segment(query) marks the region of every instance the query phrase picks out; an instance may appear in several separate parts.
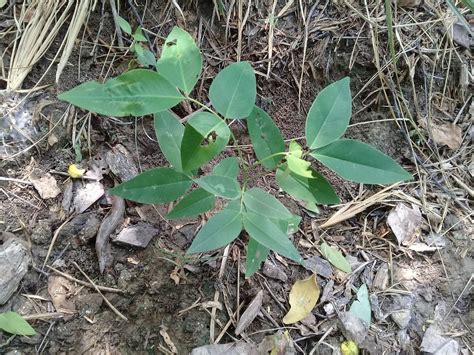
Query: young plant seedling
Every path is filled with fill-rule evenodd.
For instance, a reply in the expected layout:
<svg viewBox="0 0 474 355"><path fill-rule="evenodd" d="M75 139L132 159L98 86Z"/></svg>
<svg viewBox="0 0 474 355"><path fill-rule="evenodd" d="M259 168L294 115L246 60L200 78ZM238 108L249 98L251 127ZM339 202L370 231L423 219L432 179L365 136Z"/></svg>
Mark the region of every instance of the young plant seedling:
<svg viewBox="0 0 474 355"><path fill-rule="evenodd" d="M58 96L62 100L99 114L120 117L154 114L154 125L160 148L170 165L149 170L110 190L112 194L140 203L160 204L178 201L167 217L171 219L195 217L214 208L217 197L225 200L224 208L211 217L195 237L187 253L201 253L224 247L240 236L244 230L248 236L246 264L246 276L250 276L257 271L271 250L299 263L304 260L288 237L289 232L296 229L302 217L293 214L276 198L261 188L248 186L250 176L255 175L255 169L260 165L267 170L274 171L279 186L292 197L312 205L338 204L339 199L330 183L313 168L308 158L314 158L347 180L368 184L387 184L412 179L411 175L389 157L371 146L360 141L342 138L351 117L352 101L348 77L330 84L318 94L309 111L305 126L306 150L295 141L291 141L287 151L281 132L267 112L256 106L256 79L254 71L248 62L239 62L228 65L213 80L209 90L210 107L189 96L200 77L202 66L201 54L192 37L182 29L174 27L163 45L161 58L156 62L156 71L141 69L132 70L103 83L87 82ZM246 123L257 161L250 165L239 158L239 154L223 159L215 166L210 174L202 175L199 168L208 163L224 150L231 139L239 147L227 123L235 118ZM184 126L170 109L186 99L204 109L191 115ZM346 272L350 272L350 266L339 251L323 243L324 254L329 261ZM237 178L242 175L242 184Z"/></svg>
<svg viewBox="0 0 474 355"><path fill-rule="evenodd" d="M122 16L117 15L117 22L120 26L121 30L132 37L133 41L129 49L134 53L139 64L147 68L151 66L155 66L156 60L155 56L152 51L151 51L140 44L147 41L147 40L143 33L142 27L138 26L133 33L132 28L128 21L121 17Z"/></svg>

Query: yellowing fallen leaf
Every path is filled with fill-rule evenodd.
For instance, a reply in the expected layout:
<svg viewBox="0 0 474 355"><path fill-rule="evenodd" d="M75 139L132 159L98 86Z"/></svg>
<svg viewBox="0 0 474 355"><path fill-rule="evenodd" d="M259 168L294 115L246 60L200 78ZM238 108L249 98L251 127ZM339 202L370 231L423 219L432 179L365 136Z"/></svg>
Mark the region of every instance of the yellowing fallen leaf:
<svg viewBox="0 0 474 355"><path fill-rule="evenodd" d="M70 177L75 178L81 178L84 174L86 170L78 168L76 164L70 164L68 168L68 173Z"/></svg>
<svg viewBox="0 0 474 355"><path fill-rule="evenodd" d="M293 324L303 319L310 314L316 304L320 294L320 289L316 279L316 274L314 274L306 279L296 281L291 290L289 297L290 309L283 319L283 323L288 324Z"/></svg>
<svg viewBox="0 0 474 355"><path fill-rule="evenodd" d="M346 341L341 344L341 351L342 355L358 355L359 353L359 349L356 343L352 341L348 340L350 341Z"/></svg>

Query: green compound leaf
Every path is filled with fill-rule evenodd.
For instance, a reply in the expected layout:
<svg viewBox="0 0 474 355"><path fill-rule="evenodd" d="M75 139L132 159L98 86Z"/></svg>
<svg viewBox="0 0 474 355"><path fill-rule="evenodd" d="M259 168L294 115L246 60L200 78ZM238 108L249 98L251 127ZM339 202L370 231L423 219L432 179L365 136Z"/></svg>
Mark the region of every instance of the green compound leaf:
<svg viewBox="0 0 474 355"><path fill-rule="evenodd" d="M256 156L265 168L272 169L282 160L283 156L281 155L269 158L271 155L285 151L285 144L281 132L268 114L263 110L255 106L247 119L247 125L250 137Z"/></svg>
<svg viewBox="0 0 474 355"><path fill-rule="evenodd" d="M311 153L313 157L338 174L345 179L356 182L370 184L388 184L412 179L412 176L392 159L388 156L369 145L359 141L347 139L340 139L330 144Z"/></svg>
<svg viewBox="0 0 474 355"><path fill-rule="evenodd" d="M122 17L118 15L116 15L116 20L118 24L122 31L123 31L129 35L133 34L132 33L132 30L130 25L128 21L127 21Z"/></svg>
<svg viewBox="0 0 474 355"><path fill-rule="evenodd" d="M196 236L186 254L204 252L220 248L228 244L238 237L242 229L242 215L239 207L237 209L235 204L230 203L226 208L209 219Z"/></svg>
<svg viewBox="0 0 474 355"><path fill-rule="evenodd" d="M248 278L252 276L260 267L262 263L267 257L269 253L270 249L269 249L256 241L250 237L247 247L246 258L246 264L245 277Z"/></svg>
<svg viewBox="0 0 474 355"><path fill-rule="evenodd" d="M160 148L165 157L176 170L180 171L182 170L181 163L181 144L184 133L184 126L179 121L178 117L173 113L167 110L159 112L154 114L154 125L155 131Z"/></svg>
<svg viewBox="0 0 474 355"><path fill-rule="evenodd" d="M200 187L213 194L227 199L235 199L239 197L241 193L240 185L235 178L226 176L208 175L194 180Z"/></svg>
<svg viewBox="0 0 474 355"><path fill-rule="evenodd" d="M337 204L341 202L333 188L326 179L316 172L314 169L310 168L311 173L311 177L302 176L294 173L285 166L283 166L276 171L276 178L279 185L283 190L296 199L317 204Z"/></svg>
<svg viewBox="0 0 474 355"><path fill-rule="evenodd" d="M230 131L226 123L218 117L212 114L204 112L200 112L192 115L185 126L185 130L181 145L181 158L183 170L188 171L198 168L209 161L223 150L226 146L230 137Z"/></svg>
<svg viewBox="0 0 474 355"><path fill-rule="evenodd" d="M190 34L178 27L174 27L168 36L163 46L161 56L156 64L158 72L171 83L181 89L184 93L189 94L193 89L199 78L202 68L202 59L200 51Z"/></svg>
<svg viewBox="0 0 474 355"><path fill-rule="evenodd" d="M343 271L347 273L349 273L352 271L351 266L344 256L343 256L341 252L334 248L323 242L320 247L321 252L325 259L329 261L332 265Z"/></svg>
<svg viewBox="0 0 474 355"><path fill-rule="evenodd" d="M368 290L366 285L363 283L357 292L357 299L352 304L349 311L365 322L366 324L370 326L371 320L371 308L369 298Z"/></svg>
<svg viewBox="0 0 474 355"><path fill-rule="evenodd" d="M192 186L192 181L185 175L175 169L164 167L149 170L111 189L110 193L135 202L151 204L156 204L169 202L175 200L184 194Z"/></svg>
<svg viewBox="0 0 474 355"><path fill-rule="evenodd" d="M350 88L350 79L346 77L324 88L318 95L312 105L308 114L305 128L307 144L311 150L322 147L341 137L348 125L352 112L352 100Z"/></svg>
<svg viewBox="0 0 474 355"><path fill-rule="evenodd" d="M167 218L170 219L174 219L194 217L209 210L213 208L215 204L215 196L205 190L201 188L192 191L183 197L174 207L171 212L168 213Z"/></svg>
<svg viewBox="0 0 474 355"><path fill-rule="evenodd" d="M244 227L250 237L267 248L299 263L303 260L297 250L289 239L287 234L282 231L280 226L274 220L267 218L262 218L262 215L250 212L246 212L243 216L243 221Z"/></svg>
<svg viewBox="0 0 474 355"><path fill-rule="evenodd" d="M256 98L256 77L253 69L248 62L237 62L228 66L219 73L214 79L210 87L209 94L210 101L217 111L225 118L246 118L251 112L254 106Z"/></svg>
<svg viewBox="0 0 474 355"><path fill-rule="evenodd" d="M212 175L223 176L225 176L236 179L239 174L239 163L237 158L235 157L227 157L221 161L216 165L215 166L212 171Z"/></svg>
<svg viewBox="0 0 474 355"><path fill-rule="evenodd" d="M247 211L256 214L269 218L281 220L287 220L292 218L293 216L289 210L279 201L273 196L263 190L259 188L252 188L245 191L243 195L243 201Z"/></svg>
<svg viewBox="0 0 474 355"><path fill-rule="evenodd" d="M24 336L32 336L36 334L35 330L31 327L29 323L21 317L18 313L9 311L10 312L0 313L0 329L11 334L19 335Z"/></svg>
<svg viewBox="0 0 474 355"><path fill-rule="evenodd" d="M136 69L125 73L102 84L95 81L89 81L59 95L58 98L81 108L87 110L104 115L120 117L132 115L133 116L141 116L158 112L168 109L176 105L184 99L177 89L172 85L162 76L156 72L144 69Z"/></svg>

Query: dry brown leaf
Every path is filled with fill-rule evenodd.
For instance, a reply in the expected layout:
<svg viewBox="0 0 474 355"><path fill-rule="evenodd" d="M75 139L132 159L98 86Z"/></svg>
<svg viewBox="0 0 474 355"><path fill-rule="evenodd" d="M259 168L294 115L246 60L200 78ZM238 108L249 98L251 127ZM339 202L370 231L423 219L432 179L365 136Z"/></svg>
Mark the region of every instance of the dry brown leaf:
<svg viewBox="0 0 474 355"><path fill-rule="evenodd" d="M39 169L35 169L30 176L30 180L35 188L38 192L41 198L46 199L54 198L59 195L61 191L57 185L56 181L52 175L48 173L44 174Z"/></svg>
<svg viewBox="0 0 474 355"><path fill-rule="evenodd" d="M416 239L420 232L422 221L422 216L420 211L418 207L414 206L412 209L401 203L400 202L389 214L387 221L388 224L392 230L398 241L399 245L409 245L413 243Z"/></svg>
<svg viewBox="0 0 474 355"><path fill-rule="evenodd" d="M432 137L435 142L439 144L445 145L454 150L459 148L462 143L462 129L458 126L451 123L439 125L432 125Z"/></svg>
<svg viewBox="0 0 474 355"><path fill-rule="evenodd" d="M245 311L242 315L236 327L235 334L238 335L242 333L251 323L257 316L263 301L263 290L260 290L251 302Z"/></svg>
<svg viewBox="0 0 474 355"><path fill-rule="evenodd" d="M63 317L66 320L70 319L76 312L75 305L73 298L76 290L74 286L70 281L65 278L61 276L50 276L48 279L48 292L51 297L52 302L57 312L65 313Z"/></svg>
<svg viewBox="0 0 474 355"><path fill-rule="evenodd" d="M290 309L283 319L283 323L288 324L293 324L307 317L311 312L316 304L320 294L320 289L316 279L316 274L314 274L306 279L296 281L291 290L289 297Z"/></svg>
<svg viewBox="0 0 474 355"><path fill-rule="evenodd" d="M167 332L167 328L165 326L161 326L160 329L160 334L163 338L171 353L176 354L178 353L177 349L175 345L172 341L170 337Z"/></svg>

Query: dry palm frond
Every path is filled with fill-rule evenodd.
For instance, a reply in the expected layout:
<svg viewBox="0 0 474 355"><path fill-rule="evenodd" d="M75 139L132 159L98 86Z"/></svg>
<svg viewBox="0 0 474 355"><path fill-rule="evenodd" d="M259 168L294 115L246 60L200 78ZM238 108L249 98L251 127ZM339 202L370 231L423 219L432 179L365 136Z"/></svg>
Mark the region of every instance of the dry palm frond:
<svg viewBox="0 0 474 355"><path fill-rule="evenodd" d="M50 0L33 0L28 5L24 4L18 22L19 26L28 23L24 29L19 28L17 38L13 50L9 73L7 83L7 88L15 90L20 89L23 81L31 70L34 64L38 62L49 48L68 16L70 8L73 4L73 0L64 1Z"/></svg>

